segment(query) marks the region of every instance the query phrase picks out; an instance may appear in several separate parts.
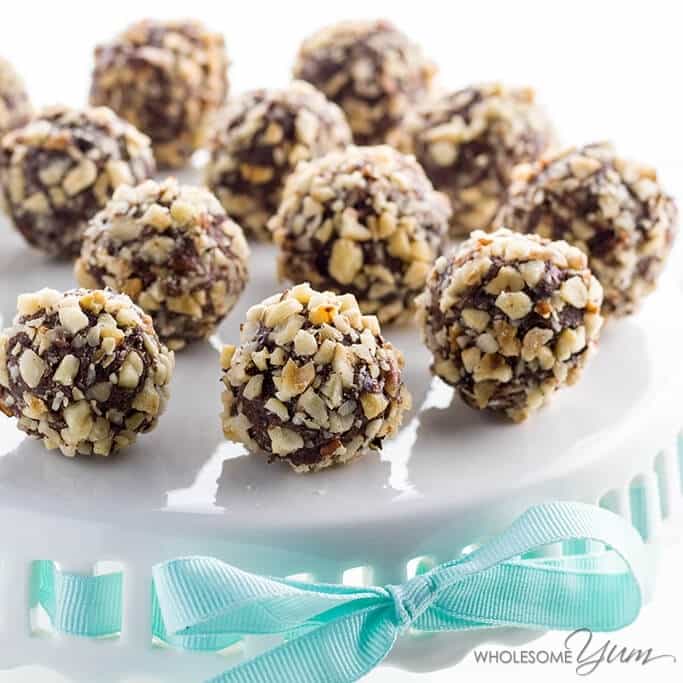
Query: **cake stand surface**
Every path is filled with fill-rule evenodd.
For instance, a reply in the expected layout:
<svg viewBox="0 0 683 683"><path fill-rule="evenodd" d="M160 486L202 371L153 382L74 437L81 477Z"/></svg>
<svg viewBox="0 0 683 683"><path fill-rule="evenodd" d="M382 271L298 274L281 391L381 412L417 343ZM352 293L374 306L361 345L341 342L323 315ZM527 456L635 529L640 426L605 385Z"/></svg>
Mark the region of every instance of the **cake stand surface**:
<svg viewBox="0 0 683 683"><path fill-rule="evenodd" d="M0 420L0 644L0 669L29 664L44 664L80 681L125 681L135 674L163 682L195 680L218 673L228 665L224 658L152 649L149 627L149 586L152 564L184 554L210 554L254 572L282 575L308 573L318 580L383 583L400 581L420 566L451 559L467 546L501 530L532 503L553 500L579 500L603 505L632 521L650 543L658 541L683 511L683 479L677 446L683 389L681 296L674 286L662 286L637 316L607 325L598 352L576 386L559 392L552 403L524 425L513 425L466 408L447 386L429 375L429 357L413 328L386 329L386 336L406 354L406 380L415 403L398 437L386 443L382 455L371 453L349 466L302 477L224 440L221 432L218 348L224 342L237 342L239 324L249 306L281 288L274 275L274 248L253 246L250 283L237 306L212 339L178 354L171 401L156 430L119 457L66 459L18 433L12 420ZM95 643L66 637L32 638L27 596L30 562L37 559L54 559L67 570L89 571L100 561L99 572L122 567L125 576L124 627L120 638ZM17 294L47 286L65 290L75 286L70 265L51 262L25 246L4 224L0 233L0 270L3 274L0 308L4 326L12 320ZM408 638L392 655L392 663L415 669L445 666L487 636L469 635Z"/></svg>

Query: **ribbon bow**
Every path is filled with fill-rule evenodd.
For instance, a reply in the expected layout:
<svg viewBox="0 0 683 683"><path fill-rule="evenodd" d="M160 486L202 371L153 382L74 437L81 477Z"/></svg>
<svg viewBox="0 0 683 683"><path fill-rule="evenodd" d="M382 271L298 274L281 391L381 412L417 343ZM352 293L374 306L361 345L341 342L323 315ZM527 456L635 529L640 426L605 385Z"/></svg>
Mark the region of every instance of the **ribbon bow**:
<svg viewBox="0 0 683 683"><path fill-rule="evenodd" d="M451 631L508 626L542 629L610 631L625 627L637 617L648 583L646 549L635 529L616 515L593 506L576 503L553 503L535 506L518 518L507 531L468 555L435 568L400 585L360 588L262 577L242 571L216 559L200 557L177 559L154 567L153 635L171 645L190 650L218 651L250 634L281 634L284 642L207 683L347 683L361 678L385 658L401 633L410 627L423 632ZM83 576L60 572L52 561L34 562L32 591L33 605L41 604L57 630L81 636L100 637L117 633L121 627L122 574ZM599 553L547 558L519 559L530 551L546 544L583 540L601 541L611 549Z"/></svg>
<svg viewBox="0 0 683 683"><path fill-rule="evenodd" d="M646 575L645 547L636 531L617 515L592 506L575 503L553 503L535 506L518 518L507 531L468 555L435 568L400 585L361 588L260 577L243 571L215 559L199 557L178 559L154 567L157 635L172 643L191 649L221 649L243 636L257 634L282 634L285 642L215 678L208 683L346 683L358 680L381 662L391 650L400 634L409 627L424 632L512 626L541 629L610 631L630 624L640 611ZM551 558L518 559L537 547L558 542L590 539L607 544L611 549L600 553Z"/></svg>

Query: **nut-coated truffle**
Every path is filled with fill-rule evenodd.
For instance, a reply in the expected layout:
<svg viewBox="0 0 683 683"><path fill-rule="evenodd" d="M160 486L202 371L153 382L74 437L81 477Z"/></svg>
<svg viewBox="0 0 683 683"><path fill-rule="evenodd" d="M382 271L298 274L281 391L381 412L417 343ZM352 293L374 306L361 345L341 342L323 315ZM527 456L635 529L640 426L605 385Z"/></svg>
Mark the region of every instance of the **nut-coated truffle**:
<svg viewBox="0 0 683 683"><path fill-rule="evenodd" d="M299 472L308 472L351 461L368 449L380 449L384 439L397 431L404 413L410 406L410 397L401 377L403 358L400 352L383 339L376 316L362 316L354 296L315 291L305 282L253 306L241 328L240 346L224 346L221 356L224 383L222 424L226 438L244 444L251 452L267 454L271 461L282 460Z"/></svg>
<svg viewBox="0 0 683 683"><path fill-rule="evenodd" d="M401 149L414 153L437 189L449 195L453 208L451 231L452 236L466 235L474 229L488 230L504 198L514 165L538 158L552 141L551 128L529 89L509 89L497 83L467 88L427 101L406 118L405 123L392 137L391 142Z"/></svg>
<svg viewBox="0 0 683 683"><path fill-rule="evenodd" d="M209 336L234 305L246 284L249 251L241 228L229 218L214 195L204 188L180 186L174 178L160 183L149 180L136 187L122 186L103 210L95 216L86 232L81 256L76 263L76 277L81 286L92 288L108 287L126 294L152 317L155 328L161 339L172 349L182 348L186 343Z"/></svg>
<svg viewBox="0 0 683 683"><path fill-rule="evenodd" d="M432 263L441 252L447 232L450 210L446 197L435 190L413 157L404 155L387 146L352 147L342 152L333 153L299 166L287 181L279 210L268 224L280 249L278 264L281 277L293 282L310 281L315 288L351 293L356 297L363 313L376 314L382 323L403 321L412 316L415 296L421 292Z"/></svg>
<svg viewBox="0 0 683 683"><path fill-rule="evenodd" d="M64 258L76 256L80 250L82 235L89 219L106 204L114 189L123 183L137 183L150 176L156 170L148 138L104 107L74 110L58 106L45 109L26 125L11 132L3 138L0 159L0 194L5 210L28 243L52 256Z"/></svg>
<svg viewBox="0 0 683 683"><path fill-rule="evenodd" d="M563 239L587 253L589 266L604 288L604 312L606 316L622 316L634 312L644 297L655 289L658 277L663 269L677 230L678 213L673 199L663 191L654 169L617 157L612 146L602 143L567 150L548 156L533 164L524 164L518 168L506 202L496 220L498 224L520 232L533 233L552 239Z"/></svg>
<svg viewBox="0 0 683 683"><path fill-rule="evenodd" d="M313 159L332 151L342 149L351 143L351 132L342 111L308 83L296 80L289 87L279 90L254 90L232 100L218 119L210 143L210 158L206 168L206 183L219 199L228 213L241 223L248 235L266 241L273 237L266 227L267 221L277 209L285 180L299 161Z"/></svg>
<svg viewBox="0 0 683 683"><path fill-rule="evenodd" d="M25 125L28 121L32 113L32 107L24 83L12 65L0 56L0 138L10 130Z"/></svg>
<svg viewBox="0 0 683 683"><path fill-rule="evenodd" d="M107 456L132 444L139 433L151 431L163 411L169 394L169 386L174 366L174 354L160 343L149 317L126 296L108 291L79 289L61 293L51 289L19 296L17 313L12 326L0 333L0 410L9 416L17 418L19 428L51 449L58 448L66 457L78 454Z"/></svg>
<svg viewBox="0 0 683 683"><path fill-rule="evenodd" d="M586 257L580 250L562 241L552 242L534 235L523 235L502 229L490 234L476 230L459 250L437 261L419 303L418 316L426 345L433 353L432 372L454 387L467 404L476 409L502 412L515 421L522 421L541 406L559 387L576 382L586 361L596 344L601 328L602 287L587 267Z"/></svg>
<svg viewBox="0 0 683 683"><path fill-rule="evenodd" d="M108 106L151 138L157 163L165 167L181 167L203 142L211 118L224 101L228 90L228 61L223 36L210 32L197 21L166 21L144 20L132 25L111 42L97 47L90 96L91 104Z"/></svg>
<svg viewBox="0 0 683 683"><path fill-rule="evenodd" d="M355 142L360 145L377 144L385 142L390 131L397 126L412 107L429 93L436 70L432 62L427 60L419 47L389 22L384 20L369 21L347 21L323 28L302 43L294 68L294 77L310 82L344 110L352 130Z"/></svg>

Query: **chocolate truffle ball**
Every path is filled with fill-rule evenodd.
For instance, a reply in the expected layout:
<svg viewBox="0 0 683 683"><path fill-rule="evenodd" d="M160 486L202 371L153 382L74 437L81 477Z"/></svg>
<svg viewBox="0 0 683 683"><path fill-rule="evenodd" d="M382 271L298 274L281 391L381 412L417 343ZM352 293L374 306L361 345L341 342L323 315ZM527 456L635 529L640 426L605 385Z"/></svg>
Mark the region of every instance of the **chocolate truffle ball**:
<svg viewBox="0 0 683 683"><path fill-rule="evenodd" d="M418 315L426 345L434 355L432 371L455 388L465 402L474 408L504 413L515 421L522 421L549 399L556 390L577 380L586 361L596 344L601 328L602 287L587 267L586 257L580 250L561 241L552 242L534 235L526 236L502 229L491 234L476 230L459 250L437 261L419 303Z"/></svg>
<svg viewBox="0 0 683 683"><path fill-rule="evenodd" d="M622 316L634 312L644 297L655 289L658 276L663 269L677 230L677 210L673 199L664 192L653 169L619 158L611 146L603 143L566 150L532 164L523 165L515 171L516 180L511 186L509 196L496 221L500 225L522 232L533 232L552 239L563 239L579 248L588 255L589 266L604 287L605 297L603 312L609 316Z"/></svg>
<svg viewBox="0 0 683 683"><path fill-rule="evenodd" d="M0 57L0 139L7 132L27 123L32 113L32 109L29 98L22 80L9 62Z"/></svg>
<svg viewBox="0 0 683 683"><path fill-rule="evenodd" d="M49 288L18 297L18 312L11 327L0 332L0 408L6 415L17 418L19 428L31 436L40 439L48 450L58 448L64 455L89 454L106 456L133 443L138 433L151 431L164 409L174 366L174 354L160 343L150 319L127 296L109 291L76 289L62 294Z"/></svg>
<svg viewBox="0 0 683 683"><path fill-rule="evenodd" d="M474 229L488 230L499 208L511 179L511 171L516 164L535 159L546 149L552 138L550 126L534 100L534 93L528 89L508 89L499 84L487 84L468 88L428 101L407 117L404 126L392 136L391 142L403 150L414 153L437 189L447 194L453 206L451 232L452 236L466 235Z"/></svg>
<svg viewBox="0 0 683 683"><path fill-rule="evenodd" d="M124 183L137 183L150 176L156 170L148 138L106 108L74 110L58 106L45 109L24 127L14 130L3 139L0 157L0 197L15 226L28 243L52 256L66 258L76 256L80 249L82 235L89 219L106 204L114 189Z"/></svg>
<svg viewBox="0 0 683 683"><path fill-rule="evenodd" d="M266 227L267 221L278 207L284 182L299 161L312 159L332 151L342 149L351 143L351 133L342 111L308 83L296 81L286 89L269 91L261 89L249 92L232 100L218 121L210 145L210 159L206 168L206 183L217 196L227 211L241 223L251 236L265 241L273 237Z"/></svg>
<svg viewBox="0 0 683 683"><path fill-rule="evenodd" d="M425 58L420 48L386 20L342 22L322 29L304 41L300 48L294 70L295 77L312 83L343 109L349 121L356 143L360 145L378 144L386 141L387 135L404 117L408 111L428 93L436 70L433 64Z"/></svg>
<svg viewBox="0 0 683 683"><path fill-rule="evenodd" d="M205 188L179 186L175 179L169 179L160 184L151 179L134 188L127 186L120 187L105 208L93 218L85 236L82 253L76 264L76 277L81 286L92 288L108 287L125 293L151 316L160 338L172 349L182 348L186 343L209 336L235 304L247 281L248 248L241 228L227 216L217 199Z"/></svg>
<svg viewBox="0 0 683 683"><path fill-rule="evenodd" d="M362 316L354 296L315 291L305 283L267 299L248 310L246 322L242 325L240 347L224 346L221 356L224 383L222 424L226 438L243 443L251 452L267 454L271 461L284 460L298 472L316 471L333 465L346 463L359 456L367 449L380 449L384 438L397 432L404 412L410 407L410 397L401 377L403 355L383 339L376 316Z"/></svg>
<svg viewBox="0 0 683 683"><path fill-rule="evenodd" d="M151 137L157 162L164 167L181 167L197 147L203 144L207 123L225 98L228 88L227 72L228 60L222 35L208 31L197 21L161 21L145 20L134 24L111 42L97 47L90 97L91 104L108 106Z"/></svg>
<svg viewBox="0 0 683 683"><path fill-rule="evenodd" d="M435 191L415 159L386 146L371 147L351 147L299 166L287 181L280 208L269 224L280 250L278 265L281 276L293 282L310 281L316 288L351 293L356 297L363 312L377 315L381 323L402 321L412 316L415 295L422 291L432 263L441 252L447 230L450 211L446 197Z"/></svg>

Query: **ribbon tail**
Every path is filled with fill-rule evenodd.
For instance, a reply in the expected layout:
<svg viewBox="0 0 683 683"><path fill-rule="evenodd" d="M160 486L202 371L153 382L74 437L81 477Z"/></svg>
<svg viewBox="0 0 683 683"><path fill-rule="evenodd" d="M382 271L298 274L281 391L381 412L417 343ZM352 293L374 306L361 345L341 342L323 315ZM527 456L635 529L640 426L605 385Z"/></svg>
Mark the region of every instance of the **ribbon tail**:
<svg viewBox="0 0 683 683"><path fill-rule="evenodd" d="M160 604L155 589L152 593L152 637L158 642L174 648L195 651L204 651L219 652L242 640L242 635L219 632L184 634L176 634L168 631L165 624Z"/></svg>
<svg viewBox="0 0 683 683"><path fill-rule="evenodd" d="M385 605L359 609L350 604L331 613L326 623L289 640L271 650L229 670L206 683L262 683L269 681L280 683L351 683L360 679L383 661L392 648L398 635L398 630L391 620L392 607Z"/></svg>

